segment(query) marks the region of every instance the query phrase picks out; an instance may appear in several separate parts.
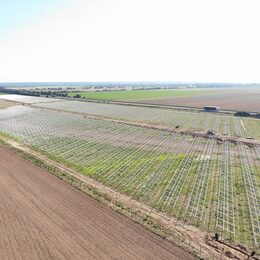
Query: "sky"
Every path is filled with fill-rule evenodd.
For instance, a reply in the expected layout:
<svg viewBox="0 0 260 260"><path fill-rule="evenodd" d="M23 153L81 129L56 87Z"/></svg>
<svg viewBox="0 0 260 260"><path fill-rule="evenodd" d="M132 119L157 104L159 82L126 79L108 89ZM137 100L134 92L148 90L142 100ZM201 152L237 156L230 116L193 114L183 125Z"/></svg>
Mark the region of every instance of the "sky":
<svg viewBox="0 0 260 260"><path fill-rule="evenodd" d="M128 0L0 0L0 82L101 81L187 81L214 82L260 82L259 64L260 60L260 35L259 31L260 19L260 0Z"/></svg>

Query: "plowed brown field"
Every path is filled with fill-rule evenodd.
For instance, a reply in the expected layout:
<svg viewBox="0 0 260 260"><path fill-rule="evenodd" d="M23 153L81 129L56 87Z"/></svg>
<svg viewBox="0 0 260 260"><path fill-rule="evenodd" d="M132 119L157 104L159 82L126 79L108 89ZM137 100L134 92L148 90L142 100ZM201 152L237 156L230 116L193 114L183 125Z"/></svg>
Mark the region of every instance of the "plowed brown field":
<svg viewBox="0 0 260 260"><path fill-rule="evenodd" d="M64 182L4 147L0 146L0 259L194 259L188 253L148 231L137 224Z"/></svg>
<svg viewBox="0 0 260 260"><path fill-rule="evenodd" d="M0 100L0 108L3 108L13 106L17 104L15 102L11 102L6 100Z"/></svg>
<svg viewBox="0 0 260 260"><path fill-rule="evenodd" d="M183 106L201 108L205 106L219 106L221 109L226 110L250 111L255 112L260 112L260 89L250 90L252 89L246 90L237 89L232 90L228 89L221 89L218 91L212 91L212 95L208 93L205 95L186 97L169 97L140 100L142 103L162 105Z"/></svg>

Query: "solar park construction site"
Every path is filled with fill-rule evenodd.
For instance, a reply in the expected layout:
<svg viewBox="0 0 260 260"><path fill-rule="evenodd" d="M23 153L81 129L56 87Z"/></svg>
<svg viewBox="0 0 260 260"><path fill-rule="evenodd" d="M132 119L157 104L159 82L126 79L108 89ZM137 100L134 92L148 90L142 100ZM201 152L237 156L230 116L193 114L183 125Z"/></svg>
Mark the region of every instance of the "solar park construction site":
<svg viewBox="0 0 260 260"><path fill-rule="evenodd" d="M230 258L245 259L251 255L252 259L258 259L260 252L260 119L238 116L231 113L179 109L153 105L106 102L68 98L52 98L17 95L0 95L0 161L0 191L2 212L6 212L0 221L1 232L0 259L24 257L30 259L37 257L41 259L71 257L76 251L78 259L92 258L175 259L211 259ZM8 241L12 241L9 249L2 251ZM31 239L35 242L31 244L24 242Z"/></svg>

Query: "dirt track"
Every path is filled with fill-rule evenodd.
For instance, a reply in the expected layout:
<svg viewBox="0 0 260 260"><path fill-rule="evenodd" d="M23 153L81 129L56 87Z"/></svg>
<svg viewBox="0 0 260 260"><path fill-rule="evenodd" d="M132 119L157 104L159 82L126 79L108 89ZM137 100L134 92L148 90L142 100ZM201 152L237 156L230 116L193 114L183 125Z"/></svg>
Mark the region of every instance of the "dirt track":
<svg viewBox="0 0 260 260"><path fill-rule="evenodd" d="M26 160L5 148L0 146L0 245L0 259L116 259L192 259L194 258L181 249L153 234L132 221L100 203Z"/></svg>

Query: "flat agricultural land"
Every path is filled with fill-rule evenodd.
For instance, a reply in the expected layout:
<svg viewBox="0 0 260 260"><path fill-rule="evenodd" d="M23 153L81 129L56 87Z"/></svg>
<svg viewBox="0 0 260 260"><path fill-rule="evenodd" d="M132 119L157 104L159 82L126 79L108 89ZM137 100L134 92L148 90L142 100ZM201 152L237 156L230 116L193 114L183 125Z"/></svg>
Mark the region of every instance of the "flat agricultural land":
<svg viewBox="0 0 260 260"><path fill-rule="evenodd" d="M260 88L232 88L227 89L223 88L217 89L196 89L174 90L167 91L163 90L153 91L148 90L132 91L91 92L79 92L80 96L86 98L105 99L140 102L150 104L164 105L179 106L201 108L205 106L218 106L224 110L232 110L260 112ZM71 93L73 97L76 93Z"/></svg>
<svg viewBox="0 0 260 260"><path fill-rule="evenodd" d="M217 93L215 91L210 95L198 95L180 98L174 98L176 97L171 98L169 97L161 99L156 99L143 100L144 103L154 104L167 105L183 106L201 108L205 106L219 106L223 110L230 110L260 112L260 89L254 91L236 90L230 91L232 90L224 90L220 89Z"/></svg>
<svg viewBox="0 0 260 260"><path fill-rule="evenodd" d="M74 96L77 94L81 95L81 97L97 99L112 100L139 100L157 98L172 97L179 98L193 96L208 94L209 90L202 90L196 89L194 90L137 90L133 91L129 90L125 91L99 91L93 92L89 91L83 92L73 92L69 93L69 96Z"/></svg>
<svg viewBox="0 0 260 260"><path fill-rule="evenodd" d="M228 141L219 142L215 139L189 135L151 128L122 124L101 119L95 119L80 115L24 106L17 106L0 111L0 131L14 137L22 143L47 155L51 158L122 193L163 212L168 215L212 233L216 232L221 233L224 238L247 245L252 249L259 250L260 240L260 215L259 211L260 191L260 145L253 145L249 146L239 142L235 144Z"/></svg>
<svg viewBox="0 0 260 260"><path fill-rule="evenodd" d="M194 91L194 95L190 95L185 97L177 97L179 96L159 98L161 97L152 99L152 98L140 100L139 101L150 104L168 105L177 106L185 106L189 107L202 108L205 106L219 106L223 110L230 110L245 111L260 112L260 88L248 89L239 88L237 89L224 89L212 90L208 92L203 93L199 95Z"/></svg>
<svg viewBox="0 0 260 260"><path fill-rule="evenodd" d="M0 146L0 232L0 259L7 259L193 259L193 257L174 245L146 230L129 219L112 210L83 193L26 160L4 147Z"/></svg>
<svg viewBox="0 0 260 260"><path fill-rule="evenodd" d="M252 136L260 141L260 120L247 118L242 118L219 113L180 111L173 109L166 109L66 100L61 100L56 101L50 98L47 103L30 96L30 105L8 107L0 110L0 132L9 136L56 161L69 167L81 174L92 178L115 190L151 207L178 221L188 223L212 234L216 232L220 234L222 238L246 245L252 250L260 251L260 148L259 141L255 140L248 144L240 139L229 141L222 136L223 140L211 136L203 137L199 133L194 134L194 130L206 131L211 128L218 133L234 136ZM177 125L190 131L187 132L170 131ZM15 100L27 100L29 97L17 96ZM151 127L144 127L145 123L149 123Z"/></svg>

